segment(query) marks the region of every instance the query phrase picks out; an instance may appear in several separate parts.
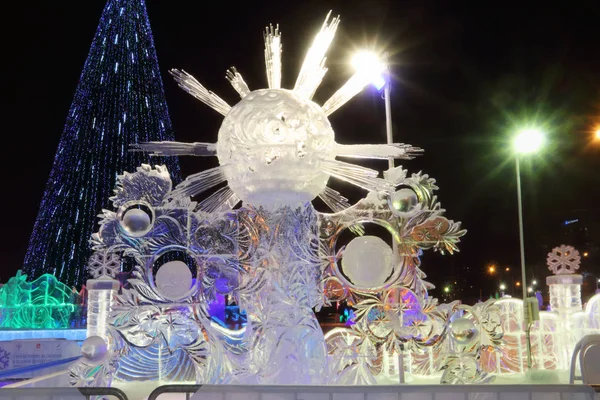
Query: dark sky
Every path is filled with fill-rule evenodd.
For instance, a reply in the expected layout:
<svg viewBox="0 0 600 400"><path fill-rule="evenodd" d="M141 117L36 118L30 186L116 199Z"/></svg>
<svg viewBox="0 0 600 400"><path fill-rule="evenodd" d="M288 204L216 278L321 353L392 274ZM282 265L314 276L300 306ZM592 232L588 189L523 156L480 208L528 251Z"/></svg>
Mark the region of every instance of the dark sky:
<svg viewBox="0 0 600 400"><path fill-rule="evenodd" d="M510 135L520 124L537 123L547 131L550 143L540 155L522 163L527 262L541 263L546 255L537 246L541 236L577 210L597 211L600 206L600 145L590 145L591 130L600 123L600 2L576 1L553 7L547 2L500 2L344 0L213 2L174 0L147 0L147 5L176 139L182 141L215 141L222 117L178 88L166 71L171 68L184 69L233 105L238 97L224 78L225 69L235 64L253 90L265 86L262 31L267 23L279 23L283 41L283 87L292 87L306 51L329 9L341 16L341 24L328 57L329 70L314 100L321 105L350 75L348 60L354 50L369 47L389 52L394 76L392 103L395 140L425 148L424 156L401 164L412 173L421 170L438 180L440 200L450 219L460 220L468 231L461 244L460 255L440 257L429 252L423 257L423 269L435 284L442 286L470 268L466 276L479 292L496 284L481 274L488 260L518 267L519 253L514 160L506 149ZM14 10L5 14L14 28L5 25L4 37L9 46L3 50L4 81L17 88L6 96L10 106L4 119L12 122L4 133L4 152L15 160L4 159L2 261L1 278L3 282L20 267L75 88L105 2L96 0L51 2L36 0L11 3ZM383 99L370 88L330 117L338 143L385 143ZM209 163L187 157L181 160L184 176L205 168ZM339 185L338 189L355 201L364 193Z"/></svg>

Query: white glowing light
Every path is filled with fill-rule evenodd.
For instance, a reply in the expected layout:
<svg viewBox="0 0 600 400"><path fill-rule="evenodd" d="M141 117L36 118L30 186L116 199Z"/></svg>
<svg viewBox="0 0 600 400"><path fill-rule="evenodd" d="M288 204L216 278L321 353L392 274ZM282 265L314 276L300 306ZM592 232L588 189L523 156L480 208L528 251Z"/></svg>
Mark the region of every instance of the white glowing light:
<svg viewBox="0 0 600 400"><path fill-rule="evenodd" d="M371 52L362 51L356 54L352 60L352 64L358 74L362 75L366 79L379 90L385 85L386 81L383 73L385 69L385 65L381 61L377 55Z"/></svg>
<svg viewBox="0 0 600 400"><path fill-rule="evenodd" d="M514 141L514 148L517 153L532 153L536 152L540 149L543 144L544 140L544 135L540 130L534 129L525 129L520 131Z"/></svg>
<svg viewBox="0 0 600 400"><path fill-rule="evenodd" d="M502 284L499 286L500 290L505 290L506 289L506 285Z"/></svg>

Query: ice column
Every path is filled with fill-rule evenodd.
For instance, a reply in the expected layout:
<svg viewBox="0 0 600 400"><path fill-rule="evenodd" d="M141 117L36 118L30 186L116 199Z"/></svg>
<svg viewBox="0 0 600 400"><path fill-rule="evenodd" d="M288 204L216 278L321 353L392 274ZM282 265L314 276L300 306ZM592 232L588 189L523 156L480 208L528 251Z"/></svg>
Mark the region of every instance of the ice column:
<svg viewBox="0 0 600 400"><path fill-rule="evenodd" d="M564 369L569 368L570 359L575 345L580 335L580 332L576 332L572 323L573 319L573 314L582 310L581 287L583 280L583 276L574 273L579 268L580 258L578 251L570 246L561 245L555 248L548 254L547 261L548 267L555 275L547 277L546 282L549 287L550 305L551 311L558 314L558 331L556 336L560 350L559 357L559 368Z"/></svg>
<svg viewBox="0 0 600 400"><path fill-rule="evenodd" d="M113 300L113 298L119 289L120 283L116 280L106 277L102 279L91 279L87 281L88 297L87 326L87 333L86 337L99 336L103 338L108 342L108 333L107 329L109 322L109 316Z"/></svg>

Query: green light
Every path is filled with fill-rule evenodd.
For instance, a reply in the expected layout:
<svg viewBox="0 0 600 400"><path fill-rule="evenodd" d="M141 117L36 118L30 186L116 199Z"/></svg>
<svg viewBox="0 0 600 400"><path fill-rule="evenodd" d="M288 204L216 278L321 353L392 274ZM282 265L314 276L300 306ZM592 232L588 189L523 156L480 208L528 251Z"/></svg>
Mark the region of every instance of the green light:
<svg viewBox="0 0 600 400"><path fill-rule="evenodd" d="M0 307L1 313L0 328L7 329L62 329L69 328L69 321L76 307L73 302L71 289L56 279L53 275L45 274L32 282L26 282L27 275L22 275L20 269L16 275L0 288Z"/></svg>
<svg viewBox="0 0 600 400"><path fill-rule="evenodd" d="M450 292L450 288L451 287L448 286L444 287L444 291L445 293L449 293Z"/></svg>

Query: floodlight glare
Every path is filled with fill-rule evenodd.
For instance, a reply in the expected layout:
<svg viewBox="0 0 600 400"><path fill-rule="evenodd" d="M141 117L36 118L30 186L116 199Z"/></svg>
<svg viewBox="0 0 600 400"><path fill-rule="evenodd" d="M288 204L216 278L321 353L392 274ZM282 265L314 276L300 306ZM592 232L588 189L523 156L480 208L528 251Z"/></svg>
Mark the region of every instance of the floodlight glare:
<svg viewBox="0 0 600 400"><path fill-rule="evenodd" d="M539 130L535 129L525 129L520 131L514 141L514 148L517 153L533 153L539 150L542 145L544 141L544 137L543 133Z"/></svg>
<svg viewBox="0 0 600 400"><path fill-rule="evenodd" d="M377 56L377 55L371 52L363 51L356 54L352 59L352 65L358 73L365 76L373 86L380 90L385 86L386 82L384 75L385 66Z"/></svg>

